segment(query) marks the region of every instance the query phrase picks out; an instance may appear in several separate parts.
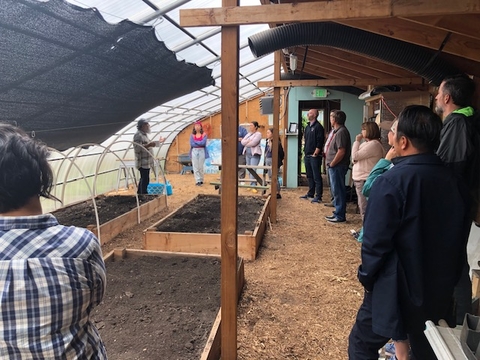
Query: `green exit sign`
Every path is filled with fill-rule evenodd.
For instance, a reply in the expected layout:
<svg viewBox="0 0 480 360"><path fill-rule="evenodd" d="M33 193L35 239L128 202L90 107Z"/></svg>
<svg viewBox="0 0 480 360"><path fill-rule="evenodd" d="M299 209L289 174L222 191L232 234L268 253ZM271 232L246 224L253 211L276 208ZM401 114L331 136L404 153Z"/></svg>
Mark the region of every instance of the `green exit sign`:
<svg viewBox="0 0 480 360"><path fill-rule="evenodd" d="M313 97L320 98L326 98L328 94L327 90L319 88L320 89L314 89L312 93Z"/></svg>

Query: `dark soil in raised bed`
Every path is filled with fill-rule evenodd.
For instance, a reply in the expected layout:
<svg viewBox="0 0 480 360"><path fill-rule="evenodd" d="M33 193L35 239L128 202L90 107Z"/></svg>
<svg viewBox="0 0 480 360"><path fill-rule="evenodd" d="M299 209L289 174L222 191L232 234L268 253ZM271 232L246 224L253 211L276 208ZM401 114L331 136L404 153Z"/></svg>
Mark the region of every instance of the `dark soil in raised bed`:
<svg viewBox="0 0 480 360"><path fill-rule="evenodd" d="M107 262L107 289L102 304L95 309L92 315L94 321L106 346L109 359L122 360L149 360L156 359L181 360L199 359L205 345L220 306L220 261L214 258L188 257L168 257L146 256L145 257Z"/></svg>
<svg viewBox="0 0 480 360"><path fill-rule="evenodd" d="M206 233L220 233L221 217L221 200L220 196L212 195L198 195L197 197L180 208L171 216L156 227L157 231L164 232ZM247 231L252 231L254 230L260 214L265 204L265 199L251 196L240 196L238 199L237 234L243 234Z"/></svg>
<svg viewBox="0 0 480 360"><path fill-rule="evenodd" d="M96 225L95 211L92 200L88 200L83 202L69 206L56 210L52 213L57 219L60 224L65 225L82 227L86 227L89 225ZM103 224L137 207L137 204L135 196L119 196L121 195L107 196L102 195L95 198L100 224ZM142 204L152 200L157 196L154 195L144 195L139 197L139 203Z"/></svg>

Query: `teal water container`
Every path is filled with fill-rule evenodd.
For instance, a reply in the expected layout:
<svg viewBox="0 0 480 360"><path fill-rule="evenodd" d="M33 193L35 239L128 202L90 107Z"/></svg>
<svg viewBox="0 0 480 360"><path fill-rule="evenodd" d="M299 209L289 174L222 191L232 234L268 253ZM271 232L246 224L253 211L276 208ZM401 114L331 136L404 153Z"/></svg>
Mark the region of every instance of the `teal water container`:
<svg viewBox="0 0 480 360"><path fill-rule="evenodd" d="M173 190L172 186L169 181L166 181L166 186L167 196L169 196L173 194Z"/></svg>

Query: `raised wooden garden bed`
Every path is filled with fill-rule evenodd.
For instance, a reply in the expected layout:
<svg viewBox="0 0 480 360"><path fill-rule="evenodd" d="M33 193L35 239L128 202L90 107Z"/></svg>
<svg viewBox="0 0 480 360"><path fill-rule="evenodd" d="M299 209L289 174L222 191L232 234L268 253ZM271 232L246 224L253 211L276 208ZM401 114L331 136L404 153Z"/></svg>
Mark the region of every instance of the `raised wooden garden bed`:
<svg viewBox="0 0 480 360"><path fill-rule="evenodd" d="M220 360L220 261L220 257L216 256L128 249L117 249L104 256L107 269L107 287L103 302L92 312L92 317L106 346L109 357L119 360L176 359ZM239 258L237 269L237 292L239 297L244 284L244 267L243 260Z"/></svg>
<svg viewBox="0 0 480 360"><path fill-rule="evenodd" d="M216 195L198 195L187 203L161 220L145 230L143 236L143 248L147 250L167 251L178 252L221 255L220 215L220 197ZM240 196L238 202L238 255L246 260L254 260L256 256L265 232L270 212L270 197L265 199L249 196Z"/></svg>
<svg viewBox="0 0 480 360"><path fill-rule="evenodd" d="M100 224L100 232L97 228L95 216L95 211L91 200L78 202L52 212L57 218L62 225L69 225L85 227L99 237L102 245L108 242L122 232L131 228L141 222L148 219L154 215L167 207L167 199L166 195L151 196L146 196L140 199L140 205L138 209L135 196L106 196L102 195L96 198L97 208ZM120 211L120 214L114 215Z"/></svg>

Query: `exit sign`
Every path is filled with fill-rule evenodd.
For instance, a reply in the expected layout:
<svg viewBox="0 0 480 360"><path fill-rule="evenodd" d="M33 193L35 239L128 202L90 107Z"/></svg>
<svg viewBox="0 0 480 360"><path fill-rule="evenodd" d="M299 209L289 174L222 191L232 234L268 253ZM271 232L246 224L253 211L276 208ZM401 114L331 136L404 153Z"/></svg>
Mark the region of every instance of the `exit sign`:
<svg viewBox="0 0 480 360"><path fill-rule="evenodd" d="M313 97L320 98L326 98L328 94L327 90L319 88L320 89L314 89L312 92Z"/></svg>

